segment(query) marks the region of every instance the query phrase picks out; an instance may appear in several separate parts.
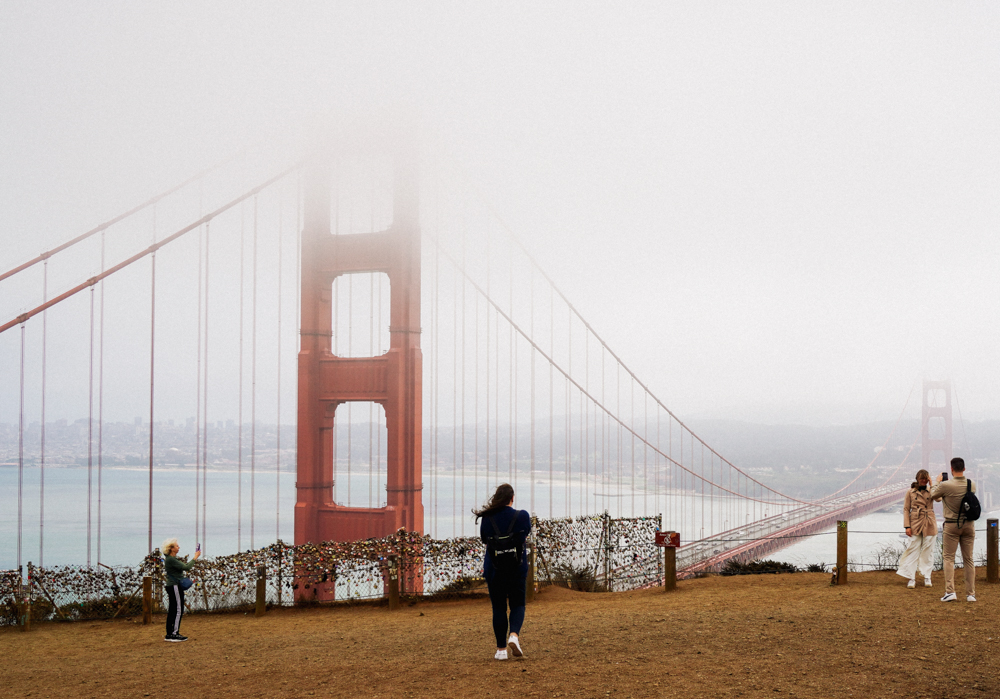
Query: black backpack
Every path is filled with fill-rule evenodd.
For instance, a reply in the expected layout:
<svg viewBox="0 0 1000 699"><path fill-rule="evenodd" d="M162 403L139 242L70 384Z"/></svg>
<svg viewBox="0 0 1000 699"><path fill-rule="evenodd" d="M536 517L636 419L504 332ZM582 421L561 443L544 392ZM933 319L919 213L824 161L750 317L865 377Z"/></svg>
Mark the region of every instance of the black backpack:
<svg viewBox="0 0 1000 699"><path fill-rule="evenodd" d="M517 570L521 564L522 554L521 549L517 544L513 530L517 519L518 511L512 519L506 533L502 533L497 525L494 517L490 517L490 521L495 533L487 538L487 551L492 560L494 569L501 572L508 572Z"/></svg>
<svg viewBox="0 0 1000 699"><path fill-rule="evenodd" d="M981 514L981 506L977 497L971 490L972 484L972 480L967 480L967 489L958 508L958 513L957 522L958 526L962 526L964 520L965 522L978 520Z"/></svg>

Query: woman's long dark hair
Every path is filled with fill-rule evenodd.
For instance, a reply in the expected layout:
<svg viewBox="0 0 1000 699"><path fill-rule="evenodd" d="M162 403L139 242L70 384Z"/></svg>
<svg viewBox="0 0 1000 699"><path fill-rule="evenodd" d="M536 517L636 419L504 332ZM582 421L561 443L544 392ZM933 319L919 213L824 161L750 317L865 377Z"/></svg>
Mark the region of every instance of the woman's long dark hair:
<svg viewBox="0 0 1000 699"><path fill-rule="evenodd" d="M479 510L473 509L472 511L476 518L476 523L481 518L489 517L504 509L512 502L514 495L513 487L507 483L503 483L498 486L495 492L488 502Z"/></svg>

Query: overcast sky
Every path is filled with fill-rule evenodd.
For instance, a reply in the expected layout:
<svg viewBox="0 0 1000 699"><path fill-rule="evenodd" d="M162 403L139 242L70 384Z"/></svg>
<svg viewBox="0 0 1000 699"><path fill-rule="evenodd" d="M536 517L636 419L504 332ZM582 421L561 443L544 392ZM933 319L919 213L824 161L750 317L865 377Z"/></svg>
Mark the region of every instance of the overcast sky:
<svg viewBox="0 0 1000 699"><path fill-rule="evenodd" d="M0 4L0 264L4 271L149 197L246 144L271 139L291 144L332 115L406 111L419 116L424 143L464 168L594 327L680 416L840 422L896 418L912 386L923 377L954 379L965 418L1000 417L1000 235L1000 7L994 3L411 3L7 3ZM3 386L3 411L9 420L14 386Z"/></svg>

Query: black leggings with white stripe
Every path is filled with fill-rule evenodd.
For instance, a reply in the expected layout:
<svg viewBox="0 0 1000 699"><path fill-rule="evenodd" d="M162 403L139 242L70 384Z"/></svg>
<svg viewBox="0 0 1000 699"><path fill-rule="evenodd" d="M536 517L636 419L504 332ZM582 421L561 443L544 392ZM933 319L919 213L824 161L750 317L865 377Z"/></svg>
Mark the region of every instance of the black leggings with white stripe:
<svg viewBox="0 0 1000 699"><path fill-rule="evenodd" d="M179 630L184 606L184 592L180 585L168 585L166 589L168 597L168 611L166 623L166 635L179 634Z"/></svg>

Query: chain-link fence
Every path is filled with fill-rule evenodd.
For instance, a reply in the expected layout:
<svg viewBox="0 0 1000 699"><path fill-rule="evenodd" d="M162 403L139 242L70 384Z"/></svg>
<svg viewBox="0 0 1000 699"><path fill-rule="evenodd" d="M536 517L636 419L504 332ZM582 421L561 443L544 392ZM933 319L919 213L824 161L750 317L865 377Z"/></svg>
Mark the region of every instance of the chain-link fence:
<svg viewBox="0 0 1000 699"><path fill-rule="evenodd" d="M292 546L281 541L264 548L200 561L187 573L194 585L184 593L186 612L251 611L256 605L258 580L263 581L265 605L277 606L383 600L387 597L391 570L398 580L400 598L454 599L487 595L482 569L486 546L477 538L465 537L440 540L401 530L388 537L354 542L332 542ZM535 581L540 584L557 584L584 591L624 591L662 582L662 554L653 542L660 518L612 518L607 515L555 520L533 520L532 544L535 554ZM0 625L20 624L27 604L33 621L104 619L142 614L143 578L149 576L153 580L152 611L161 611L166 603L162 558L158 549L137 566L67 566L48 568L28 565L26 577L18 571L0 571Z"/></svg>
<svg viewBox="0 0 1000 699"><path fill-rule="evenodd" d="M624 591L661 583L663 579L663 551L654 544L654 537L661 525L661 517L612 518L605 512L603 515L566 519L536 520L534 537L537 553L536 580L584 591Z"/></svg>

